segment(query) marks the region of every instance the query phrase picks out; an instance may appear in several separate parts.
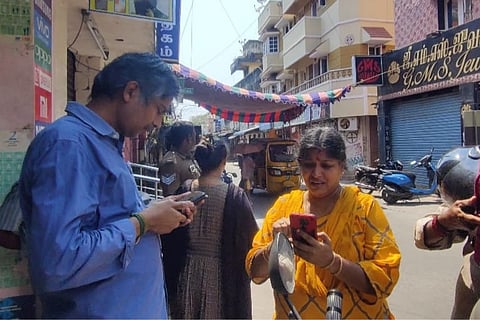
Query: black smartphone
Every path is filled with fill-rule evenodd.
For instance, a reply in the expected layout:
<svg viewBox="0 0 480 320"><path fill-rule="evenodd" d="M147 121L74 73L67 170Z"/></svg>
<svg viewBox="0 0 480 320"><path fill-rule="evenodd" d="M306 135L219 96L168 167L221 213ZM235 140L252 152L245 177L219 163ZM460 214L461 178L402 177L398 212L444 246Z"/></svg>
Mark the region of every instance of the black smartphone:
<svg viewBox="0 0 480 320"><path fill-rule="evenodd" d="M197 205L204 199L208 198L208 196L205 192L201 191L192 191L190 194L180 200L186 201L190 201Z"/></svg>

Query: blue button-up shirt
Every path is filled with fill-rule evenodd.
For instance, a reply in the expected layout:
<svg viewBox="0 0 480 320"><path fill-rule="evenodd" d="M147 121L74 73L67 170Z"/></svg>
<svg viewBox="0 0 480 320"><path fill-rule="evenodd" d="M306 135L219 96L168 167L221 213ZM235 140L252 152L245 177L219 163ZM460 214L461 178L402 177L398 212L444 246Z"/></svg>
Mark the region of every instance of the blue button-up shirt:
<svg viewBox="0 0 480 320"><path fill-rule="evenodd" d="M130 169L122 156L123 138L107 123L93 111L78 103L69 103L66 109L67 115L54 122L38 134L28 149L23 166L20 181L21 203L27 233L26 238L33 290L41 297L43 316L48 318L167 318L160 239L156 234L148 233L135 245L135 227L129 219L130 215L143 209L143 205Z"/></svg>

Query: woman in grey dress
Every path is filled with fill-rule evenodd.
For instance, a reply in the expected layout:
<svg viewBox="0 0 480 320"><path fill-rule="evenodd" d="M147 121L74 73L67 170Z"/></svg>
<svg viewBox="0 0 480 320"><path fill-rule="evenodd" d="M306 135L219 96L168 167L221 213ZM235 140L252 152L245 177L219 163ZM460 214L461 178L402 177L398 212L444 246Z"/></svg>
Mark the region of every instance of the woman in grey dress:
<svg viewBox="0 0 480 320"><path fill-rule="evenodd" d="M201 177L186 184L185 189L193 191L200 190L207 193L208 197L198 210L197 217L190 225L162 238L166 276L171 318L186 319L200 319L251 318L251 305L250 282L244 267L245 256L251 246L253 237L258 228L253 213L251 203L243 190L232 183L227 185L220 178L226 164L227 148L222 142L212 145L207 142L201 142L195 149L195 158L201 169Z"/></svg>

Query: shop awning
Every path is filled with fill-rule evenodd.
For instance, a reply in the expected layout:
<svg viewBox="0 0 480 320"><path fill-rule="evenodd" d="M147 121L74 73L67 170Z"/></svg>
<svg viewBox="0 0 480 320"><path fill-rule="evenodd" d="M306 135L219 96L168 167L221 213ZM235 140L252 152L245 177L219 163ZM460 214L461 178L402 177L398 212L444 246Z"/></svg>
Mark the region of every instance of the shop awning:
<svg viewBox="0 0 480 320"><path fill-rule="evenodd" d="M350 86L344 88L323 92L314 92L298 95L268 94L244 89L223 84L201 73L179 64L172 64L172 69L179 77L184 79L184 86L186 89L183 96L186 99L194 101L212 113L224 119L241 122L252 123L277 122L280 121L287 122L299 116L304 110L307 105L317 104L332 103L344 97L346 93L350 91Z"/></svg>

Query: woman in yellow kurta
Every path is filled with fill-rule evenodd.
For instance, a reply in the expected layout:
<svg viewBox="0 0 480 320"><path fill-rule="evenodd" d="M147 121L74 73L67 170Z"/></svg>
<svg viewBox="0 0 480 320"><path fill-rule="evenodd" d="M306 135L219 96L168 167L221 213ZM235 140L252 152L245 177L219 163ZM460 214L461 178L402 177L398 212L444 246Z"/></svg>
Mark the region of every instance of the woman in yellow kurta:
<svg viewBox="0 0 480 320"><path fill-rule="evenodd" d="M345 144L340 134L332 128L313 128L302 137L298 158L307 191L297 190L280 197L267 212L263 225L254 238L253 245L246 258L246 269L254 283L263 283L268 277L268 258L274 234L281 232L290 237L289 214L294 213L314 213L317 218L317 232L318 240L303 232L297 232L304 241L293 241L296 258L295 292L289 297L302 318L320 319L326 316L326 296L329 289L339 289L343 294L342 317L346 319L394 319L386 300L398 281L401 256L393 234L382 208L372 196L361 193L357 187L342 187L339 182L344 171L346 158ZM275 293L275 313L273 318L286 319L290 310L281 296Z"/></svg>

